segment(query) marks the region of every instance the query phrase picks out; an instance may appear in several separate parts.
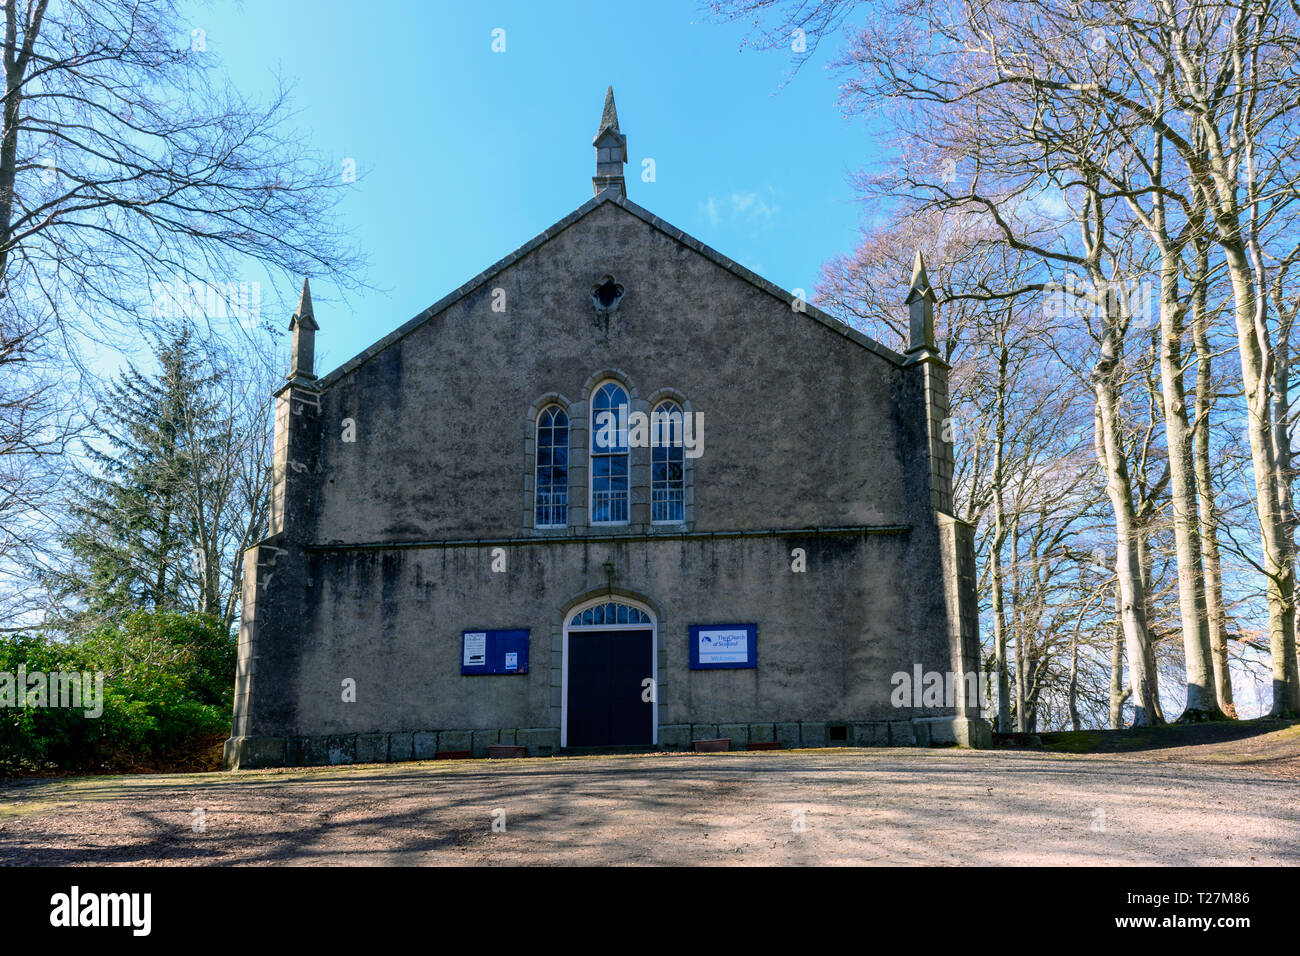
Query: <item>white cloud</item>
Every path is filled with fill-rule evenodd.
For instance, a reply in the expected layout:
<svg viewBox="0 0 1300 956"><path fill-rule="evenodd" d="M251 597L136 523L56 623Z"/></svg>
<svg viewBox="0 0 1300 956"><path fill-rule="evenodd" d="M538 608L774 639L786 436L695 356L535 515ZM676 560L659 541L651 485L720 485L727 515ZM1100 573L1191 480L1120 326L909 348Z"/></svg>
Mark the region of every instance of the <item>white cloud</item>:
<svg viewBox="0 0 1300 956"><path fill-rule="evenodd" d="M747 225L765 225L771 222L779 211L779 207L772 201L773 190L769 187L763 192L733 192L728 196L720 198L710 193L705 201L700 202L698 208L700 215L707 220L710 226L716 229L724 223Z"/></svg>
<svg viewBox="0 0 1300 956"><path fill-rule="evenodd" d="M716 229L720 225L721 219L715 199L711 194L706 202L702 202L699 207L700 213L707 218L711 226Z"/></svg>
<svg viewBox="0 0 1300 956"><path fill-rule="evenodd" d="M748 193L733 193L730 200L732 212L738 217L751 221L768 221L773 218L777 211L777 207L763 199L755 192Z"/></svg>

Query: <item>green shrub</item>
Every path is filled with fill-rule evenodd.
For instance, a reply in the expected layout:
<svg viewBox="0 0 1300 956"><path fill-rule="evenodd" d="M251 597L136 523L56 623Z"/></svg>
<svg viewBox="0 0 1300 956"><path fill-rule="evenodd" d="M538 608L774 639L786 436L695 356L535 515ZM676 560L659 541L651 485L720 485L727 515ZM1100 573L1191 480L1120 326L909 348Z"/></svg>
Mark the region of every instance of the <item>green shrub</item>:
<svg viewBox="0 0 1300 956"><path fill-rule="evenodd" d="M194 745L196 741L229 730L232 707L237 641L215 621L202 615L138 611L96 630L77 644L23 634L0 636L0 671L15 674L24 663L28 672L103 672L103 711L98 717L87 717L83 709L52 707L0 707L0 773L97 770L128 767L141 758L162 756Z"/></svg>

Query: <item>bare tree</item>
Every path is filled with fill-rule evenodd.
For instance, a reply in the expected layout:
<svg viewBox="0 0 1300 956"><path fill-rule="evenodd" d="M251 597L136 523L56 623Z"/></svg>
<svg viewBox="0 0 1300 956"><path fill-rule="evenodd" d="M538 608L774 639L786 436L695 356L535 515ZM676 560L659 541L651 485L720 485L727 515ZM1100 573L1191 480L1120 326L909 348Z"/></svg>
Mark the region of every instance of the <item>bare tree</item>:
<svg viewBox="0 0 1300 956"><path fill-rule="evenodd" d="M194 560L190 572L182 578L193 608L218 620L229 630L237 614L242 587L244 552L266 533L271 484L272 432L267 399L282 377L274 338L260 337L252 344L223 342L214 336L203 343L208 365L214 372L211 391L217 414L206 417L193 405L182 410L181 425L188 454L181 460L180 509L189 530L187 547Z"/></svg>
<svg viewBox="0 0 1300 956"><path fill-rule="evenodd" d="M279 84L264 103L248 101L228 86L217 61L174 0L1 0L5 94L0 119L0 321L6 361L0 363L0 469L5 539L0 574L15 573L11 593L28 592L17 566L49 564L46 540L68 429L80 427L76 415L55 416L88 404L91 385L81 350L88 341L135 347L142 331L161 333L177 318L196 319L251 344L261 301L260 274L297 287L304 274L326 277L345 289L355 286L362 259L334 220L334 208L348 184L293 128L286 85ZM219 524L232 498L204 502L203 520ZM9 623L27 605L3 609Z"/></svg>
<svg viewBox="0 0 1300 956"><path fill-rule="evenodd" d="M247 257L293 277L319 273L347 283L359 261L329 215L344 183L331 167L313 155L290 128L286 88L280 87L265 106L252 105L224 86L211 55L190 40L191 32L173 0L4 0L5 93L0 146L0 285L9 296L21 291L26 301L43 302L60 330L103 331L99 324L116 315L142 322L150 318L157 289L181 281L229 282Z"/></svg>
<svg viewBox="0 0 1300 956"><path fill-rule="evenodd" d="M1063 584L1060 568L1077 564L1078 536L1093 532L1083 515L1096 510L1100 498L1093 487L1089 444L1081 440L1091 419L1086 400L1051 369L1056 319L1035 302L992 294L1026 281L1036 258L1011 249L974 216L946 216L932 209L900 215L866 234L854 253L827 262L817 289L818 304L890 345L903 347L908 332L898 310L913 248L925 248L931 282L941 299L936 314L938 342L951 370L952 417L948 423L957 449L954 482L955 513L977 527L980 600L993 621L990 694L1000 731L1032 729L1039 715L1053 712L1052 696L1059 691L1066 696L1092 680L1058 668L1059 635L1095 629L1089 605L1114 582L1091 580L1085 599Z"/></svg>
<svg viewBox="0 0 1300 956"><path fill-rule="evenodd" d="M74 404L61 385L61 375L42 339L45 330L39 323L20 320L0 306L0 630L17 630L24 624L43 621L49 612L48 596L28 571L46 553L57 518L56 506L69 444L80 432Z"/></svg>
<svg viewBox="0 0 1300 956"><path fill-rule="evenodd" d="M1014 0L975 3L900 0L872 5L861 26L851 26L838 65L844 70L843 105L852 114L887 110L903 136L896 176L875 179L875 196L906 196L937 210L982 209L1015 248L1085 274L1091 302L1103 312L1091 385L1096 397L1098 452L1115 509L1121 606L1138 717L1160 711L1154 685L1155 617L1167 554L1173 555L1187 692L1185 718L1212 717L1232 709L1227 618L1217 540L1226 531L1235 556L1258 569L1265 583L1276 715L1300 711L1296 639L1295 550L1289 346L1295 299L1288 274L1297 247L1294 208L1297 180L1300 5L1270 0L1149 0L1109 2ZM1213 399L1209 319L1218 313L1215 254L1226 277L1226 314L1233 317L1249 439L1251 495L1262 546L1262 561L1236 540L1214 498L1223 483L1208 469ZM1131 322L1131 305L1113 291L1148 271L1158 283L1160 326L1150 391L1167 455L1164 472L1143 489L1146 478L1125 476L1124 335ZM774 47L806 34L805 53L863 6L851 3L736 0L713 4L724 17L753 18L761 44ZM1075 244L1033 230L1030 214L1060 201L1070 207L1082 235ZM1192 353L1184 345L1190 330L1198 367L1195 414L1189 414L1184 374ZM943 158L948 168L942 178L906 144L909 139ZM1133 221L1145 232L1147 251L1130 229ZM1129 246L1130 271L1114 268ZM1032 282L1006 295L1034 291ZM1132 222L1115 215L1118 201Z"/></svg>

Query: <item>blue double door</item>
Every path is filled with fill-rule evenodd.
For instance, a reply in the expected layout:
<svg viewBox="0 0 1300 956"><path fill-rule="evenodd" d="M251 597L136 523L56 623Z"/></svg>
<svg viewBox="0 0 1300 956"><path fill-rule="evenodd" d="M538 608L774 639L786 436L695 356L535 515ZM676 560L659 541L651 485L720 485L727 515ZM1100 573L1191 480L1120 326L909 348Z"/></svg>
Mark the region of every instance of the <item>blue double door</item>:
<svg viewBox="0 0 1300 956"><path fill-rule="evenodd" d="M573 747L648 745L654 742L654 712L647 682L654 674L654 651L653 632L647 628L621 630L571 631L568 638L567 745Z"/></svg>

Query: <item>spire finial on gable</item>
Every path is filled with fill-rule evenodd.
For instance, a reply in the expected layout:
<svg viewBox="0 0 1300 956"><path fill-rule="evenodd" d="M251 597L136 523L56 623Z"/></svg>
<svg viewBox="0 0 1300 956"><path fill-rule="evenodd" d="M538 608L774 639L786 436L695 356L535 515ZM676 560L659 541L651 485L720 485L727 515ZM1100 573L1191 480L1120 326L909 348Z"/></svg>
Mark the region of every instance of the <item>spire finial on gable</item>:
<svg viewBox="0 0 1300 956"><path fill-rule="evenodd" d="M612 85L608 86L604 105L599 127L597 132L597 136L606 129L610 128L618 132L618 121Z"/></svg>
<svg viewBox="0 0 1300 956"><path fill-rule="evenodd" d="M918 248L915 256L911 281L911 294L907 301L911 301L912 296L928 292L933 296L925 266L922 251Z"/></svg>
<svg viewBox="0 0 1300 956"><path fill-rule="evenodd" d="M288 375L288 379L314 379L314 336L319 327L314 317L314 313L308 280L304 278L299 304L289 323L292 336L290 369Z"/></svg>
<svg viewBox="0 0 1300 956"><path fill-rule="evenodd" d="M623 167L627 160L627 138L619 129L612 84L607 90L599 128L593 140L596 151L596 174L593 178L594 195L599 196L606 192L613 191L620 197L626 196Z"/></svg>
<svg viewBox="0 0 1300 956"><path fill-rule="evenodd" d="M290 321L290 330L294 329L300 322L313 330L320 330L314 315L308 278L304 278L298 306Z"/></svg>
<svg viewBox="0 0 1300 956"><path fill-rule="evenodd" d="M910 329L908 353L926 350L938 354L934 331L933 305L937 302L937 297L932 288L926 271L922 252L918 248L914 261L909 293L905 301L909 306Z"/></svg>

